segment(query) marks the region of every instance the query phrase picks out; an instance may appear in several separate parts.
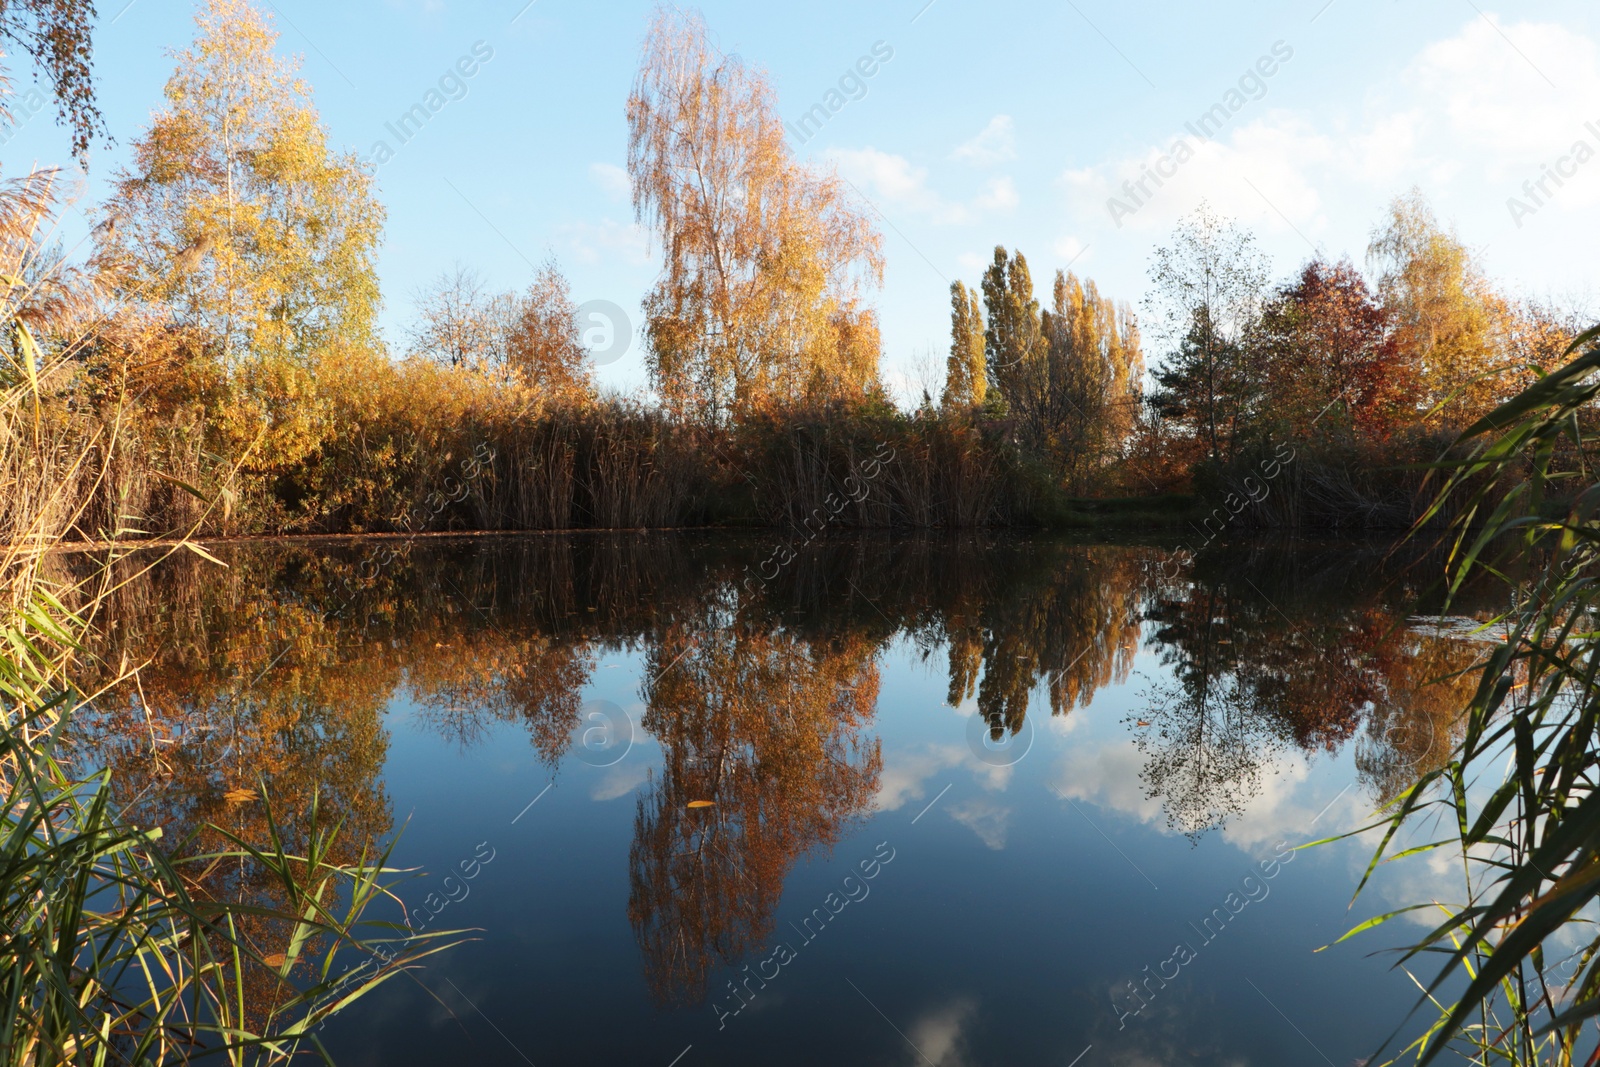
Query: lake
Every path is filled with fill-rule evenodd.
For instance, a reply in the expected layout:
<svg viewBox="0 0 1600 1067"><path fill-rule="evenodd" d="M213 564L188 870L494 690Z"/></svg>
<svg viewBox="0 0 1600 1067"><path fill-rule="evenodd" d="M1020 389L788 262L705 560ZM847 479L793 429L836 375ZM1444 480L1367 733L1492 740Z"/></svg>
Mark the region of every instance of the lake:
<svg viewBox="0 0 1600 1067"><path fill-rule="evenodd" d="M784 551L780 534L646 534L242 543L212 547L227 569L185 553L132 580L111 599L94 652L107 666L146 663L137 685L113 687L78 724L83 761L112 767L130 818L179 839L209 822L249 837L266 831L257 789L264 781L291 844L307 835L313 796L352 860L364 842L394 840L405 912L414 929L472 928L473 939L345 1010L321 1036L342 1064L1009 1064L1357 1064L1402 1024L1418 993L1385 950L1422 929L1398 923L1317 953L1368 915L1452 892L1450 865L1422 860L1385 867L1350 909L1374 836L1295 851L1294 846L1366 825L1375 806L1446 757L1473 678L1438 681L1475 658L1466 625L1438 628L1415 618L1438 559L1380 542L1257 541L1193 556L1138 537L1113 544L1044 536L839 537ZM214 891L271 892L233 870L216 872ZM130 578L143 556L116 565Z"/></svg>

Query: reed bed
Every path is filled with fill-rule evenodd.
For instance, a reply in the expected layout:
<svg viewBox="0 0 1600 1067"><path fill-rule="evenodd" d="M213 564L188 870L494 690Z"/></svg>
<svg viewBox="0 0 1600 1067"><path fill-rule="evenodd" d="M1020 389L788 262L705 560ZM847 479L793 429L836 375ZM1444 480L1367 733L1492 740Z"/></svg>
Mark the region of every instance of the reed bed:
<svg viewBox="0 0 1600 1067"><path fill-rule="evenodd" d="M296 842L282 833L268 783L258 780L248 799L264 813L267 832L245 836L212 826L207 835L172 841L159 825L129 821L126 797L109 769L86 765L75 753L71 731L109 687L138 683L129 664L86 663L98 613L162 555L130 570L116 559L74 575L46 565L50 551L69 538L146 537L151 515L162 511L182 540L165 551L206 553L186 537L207 524L228 490L211 493L151 464L162 436L135 433L127 389L96 397L106 381L89 373L102 336L85 291L43 252L42 233L54 204L51 174L35 174L0 184L0 320L8 336L0 366L0 710L0 929L0 1063L13 1067L53 1064L177 1064L208 1057L237 1065L279 1063L322 1049L316 1031L337 1011L451 943L455 934L419 934L371 915L374 906L395 896L387 850L369 841L347 842L313 796ZM211 873L219 869L254 871L250 891L218 892ZM141 758L160 764L153 741ZM182 504L159 485L183 491Z"/></svg>

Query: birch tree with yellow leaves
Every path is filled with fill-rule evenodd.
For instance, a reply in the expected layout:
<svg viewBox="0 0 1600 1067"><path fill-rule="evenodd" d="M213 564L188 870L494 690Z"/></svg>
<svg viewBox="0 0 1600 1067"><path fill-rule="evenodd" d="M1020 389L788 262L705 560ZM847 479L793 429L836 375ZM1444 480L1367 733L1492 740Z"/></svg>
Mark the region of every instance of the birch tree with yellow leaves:
<svg viewBox="0 0 1600 1067"><path fill-rule="evenodd" d="M315 454L333 417L323 378L369 379L375 361L383 363L375 322L380 300L375 260L384 214L374 195L373 181L353 153L333 151L296 63L274 54L278 36L266 17L247 0L207 0L197 15L197 33L165 87L166 106L132 147L132 163L117 173L100 232L94 263L123 316L204 339L224 391L208 428L215 452L246 460L240 473L255 477L292 509L309 489L286 484L282 477Z"/></svg>
<svg viewBox="0 0 1600 1067"><path fill-rule="evenodd" d="M879 339L876 314L863 302L867 291L882 282L881 238L836 175L792 159L767 76L718 51L700 15L662 6L653 18L627 108L629 135L628 168L636 217L651 230L666 259L661 275L645 299L647 358L653 385L671 410L711 421L801 404L862 398L878 388Z"/></svg>
<svg viewBox="0 0 1600 1067"><path fill-rule="evenodd" d="M379 295L374 261L384 216L355 154L334 152L295 63L276 56L277 32L248 0L208 0L197 17L198 34L191 48L177 54L177 68L165 87L166 109L156 114L148 131L133 144L132 166L117 173L96 263L123 298L164 313L181 326L203 329L218 341L229 372L248 358L286 358L302 363L335 342L372 346Z"/></svg>
<svg viewBox="0 0 1600 1067"><path fill-rule="evenodd" d="M1506 300L1496 292L1469 250L1455 235L1441 226L1419 189L1392 201L1388 216L1374 234L1368 253L1379 273L1377 289L1384 308L1388 311L1399 356L1421 383L1418 416L1438 408L1438 416L1451 425L1466 424L1516 393L1525 383L1517 378L1506 340L1511 328L1512 310Z"/></svg>

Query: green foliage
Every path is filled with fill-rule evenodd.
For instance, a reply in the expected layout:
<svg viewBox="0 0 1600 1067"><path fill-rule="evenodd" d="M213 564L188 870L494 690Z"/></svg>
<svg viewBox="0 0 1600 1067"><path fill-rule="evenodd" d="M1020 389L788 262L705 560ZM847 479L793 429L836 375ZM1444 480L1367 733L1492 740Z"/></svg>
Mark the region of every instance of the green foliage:
<svg viewBox="0 0 1600 1067"><path fill-rule="evenodd" d="M286 848L265 796L269 833L255 842L223 830L224 847L201 852L124 822L114 807L118 796L109 771L75 777L58 754L74 708L84 702L66 680L72 653L85 634L85 623L39 583L28 567L7 560L6 587L15 606L0 626L0 921L8 933L0 954L0 1056L6 1065L186 1062L207 1054L234 1064L285 1062L303 1048L319 1049L315 1027L372 989L447 945L450 933L419 935L365 915L375 902L392 894L388 850L372 855L363 846L354 865L333 862L341 826L326 824L312 799L306 850L295 855ZM209 872L222 865L250 866L274 888L270 897L219 899L200 888ZM350 973L334 968L354 958L363 965Z"/></svg>
<svg viewBox="0 0 1600 1067"><path fill-rule="evenodd" d="M1437 972L1416 978L1439 1018L1408 1051L1423 1065L1451 1047L1481 1062L1571 1064L1587 1053L1580 1044L1584 1023L1600 1013L1600 939L1591 920L1600 891L1600 751L1593 741L1600 727L1600 634L1594 623L1600 616L1600 492L1578 450L1587 445L1578 417L1600 394L1600 327L1580 335L1569 348L1570 361L1466 429L1471 454L1444 467L1449 476L1425 520L1452 503L1459 508L1447 581L1452 596L1480 572L1506 583L1510 607L1481 628L1498 639L1481 665L1478 686L1463 715L1464 736L1449 764L1425 775L1395 800L1367 877L1379 862L1442 849L1463 866L1465 900L1413 906L1364 923L1351 934L1420 908L1437 908L1443 918L1401 957L1407 970L1442 956ZM1398 834L1437 813L1451 832L1423 845L1399 851ZM1548 517L1552 495L1568 501L1557 517Z"/></svg>
<svg viewBox="0 0 1600 1067"><path fill-rule="evenodd" d="M445 934L408 935L403 927L363 918L370 905L390 893L387 851L346 866L329 861L340 827L323 825L314 804L309 853L292 856L276 835L261 848L235 837L230 848L173 861L161 852L160 834L123 825L110 805L114 794L107 776L75 780L54 756L55 735L25 741L10 724L0 727L0 743L13 762L13 776L0 813L0 882L8 939L0 967L5 1062L160 1064L213 1055L235 1064L287 1062L304 1047L320 1050L314 1030L336 1012L445 945ZM220 901L190 894L191 879L212 866L250 863L282 888L278 903ZM352 975L336 967L354 958L364 965ZM372 955L393 945L402 950L391 959Z"/></svg>

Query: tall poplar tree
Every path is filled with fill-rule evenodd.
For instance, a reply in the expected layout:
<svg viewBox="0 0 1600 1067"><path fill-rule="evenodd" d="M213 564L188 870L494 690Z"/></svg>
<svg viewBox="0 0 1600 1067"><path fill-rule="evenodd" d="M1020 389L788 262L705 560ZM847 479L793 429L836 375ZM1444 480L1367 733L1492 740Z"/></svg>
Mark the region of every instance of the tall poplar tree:
<svg viewBox="0 0 1600 1067"><path fill-rule="evenodd" d="M946 383L941 402L946 407L976 407L983 405L987 392L987 373L983 316L977 292L968 289L960 280L951 284L952 322L952 342L947 364Z"/></svg>
<svg viewBox="0 0 1600 1067"><path fill-rule="evenodd" d="M989 378L1006 403L1017 444L1047 465L1054 475L1076 491L1088 490L1099 467L1118 452L1132 430L1143 364L1138 327L1130 309L1101 296L1092 281L1086 285L1070 273L1058 272L1053 286L1053 309L1041 312L1025 256L997 247L982 284L988 319L984 335Z"/></svg>
<svg viewBox="0 0 1600 1067"><path fill-rule="evenodd" d="M984 274L982 288L987 314L985 345L989 380L1010 402L1023 367L1043 355L1044 345L1038 301L1034 296L1031 278L1025 257L1019 252L1009 257L1004 247L996 246L993 261Z"/></svg>
<svg viewBox="0 0 1600 1067"><path fill-rule="evenodd" d="M1020 383L1027 396L1021 408L1030 413L1035 435L1069 486L1080 493L1092 490L1094 477L1104 464L1116 457L1132 432L1144 366L1138 326L1131 309L1101 295L1093 281L1083 282L1071 273L1058 271L1053 288L1052 309L1041 314L1041 325L1046 344L1046 357L1031 364Z"/></svg>

